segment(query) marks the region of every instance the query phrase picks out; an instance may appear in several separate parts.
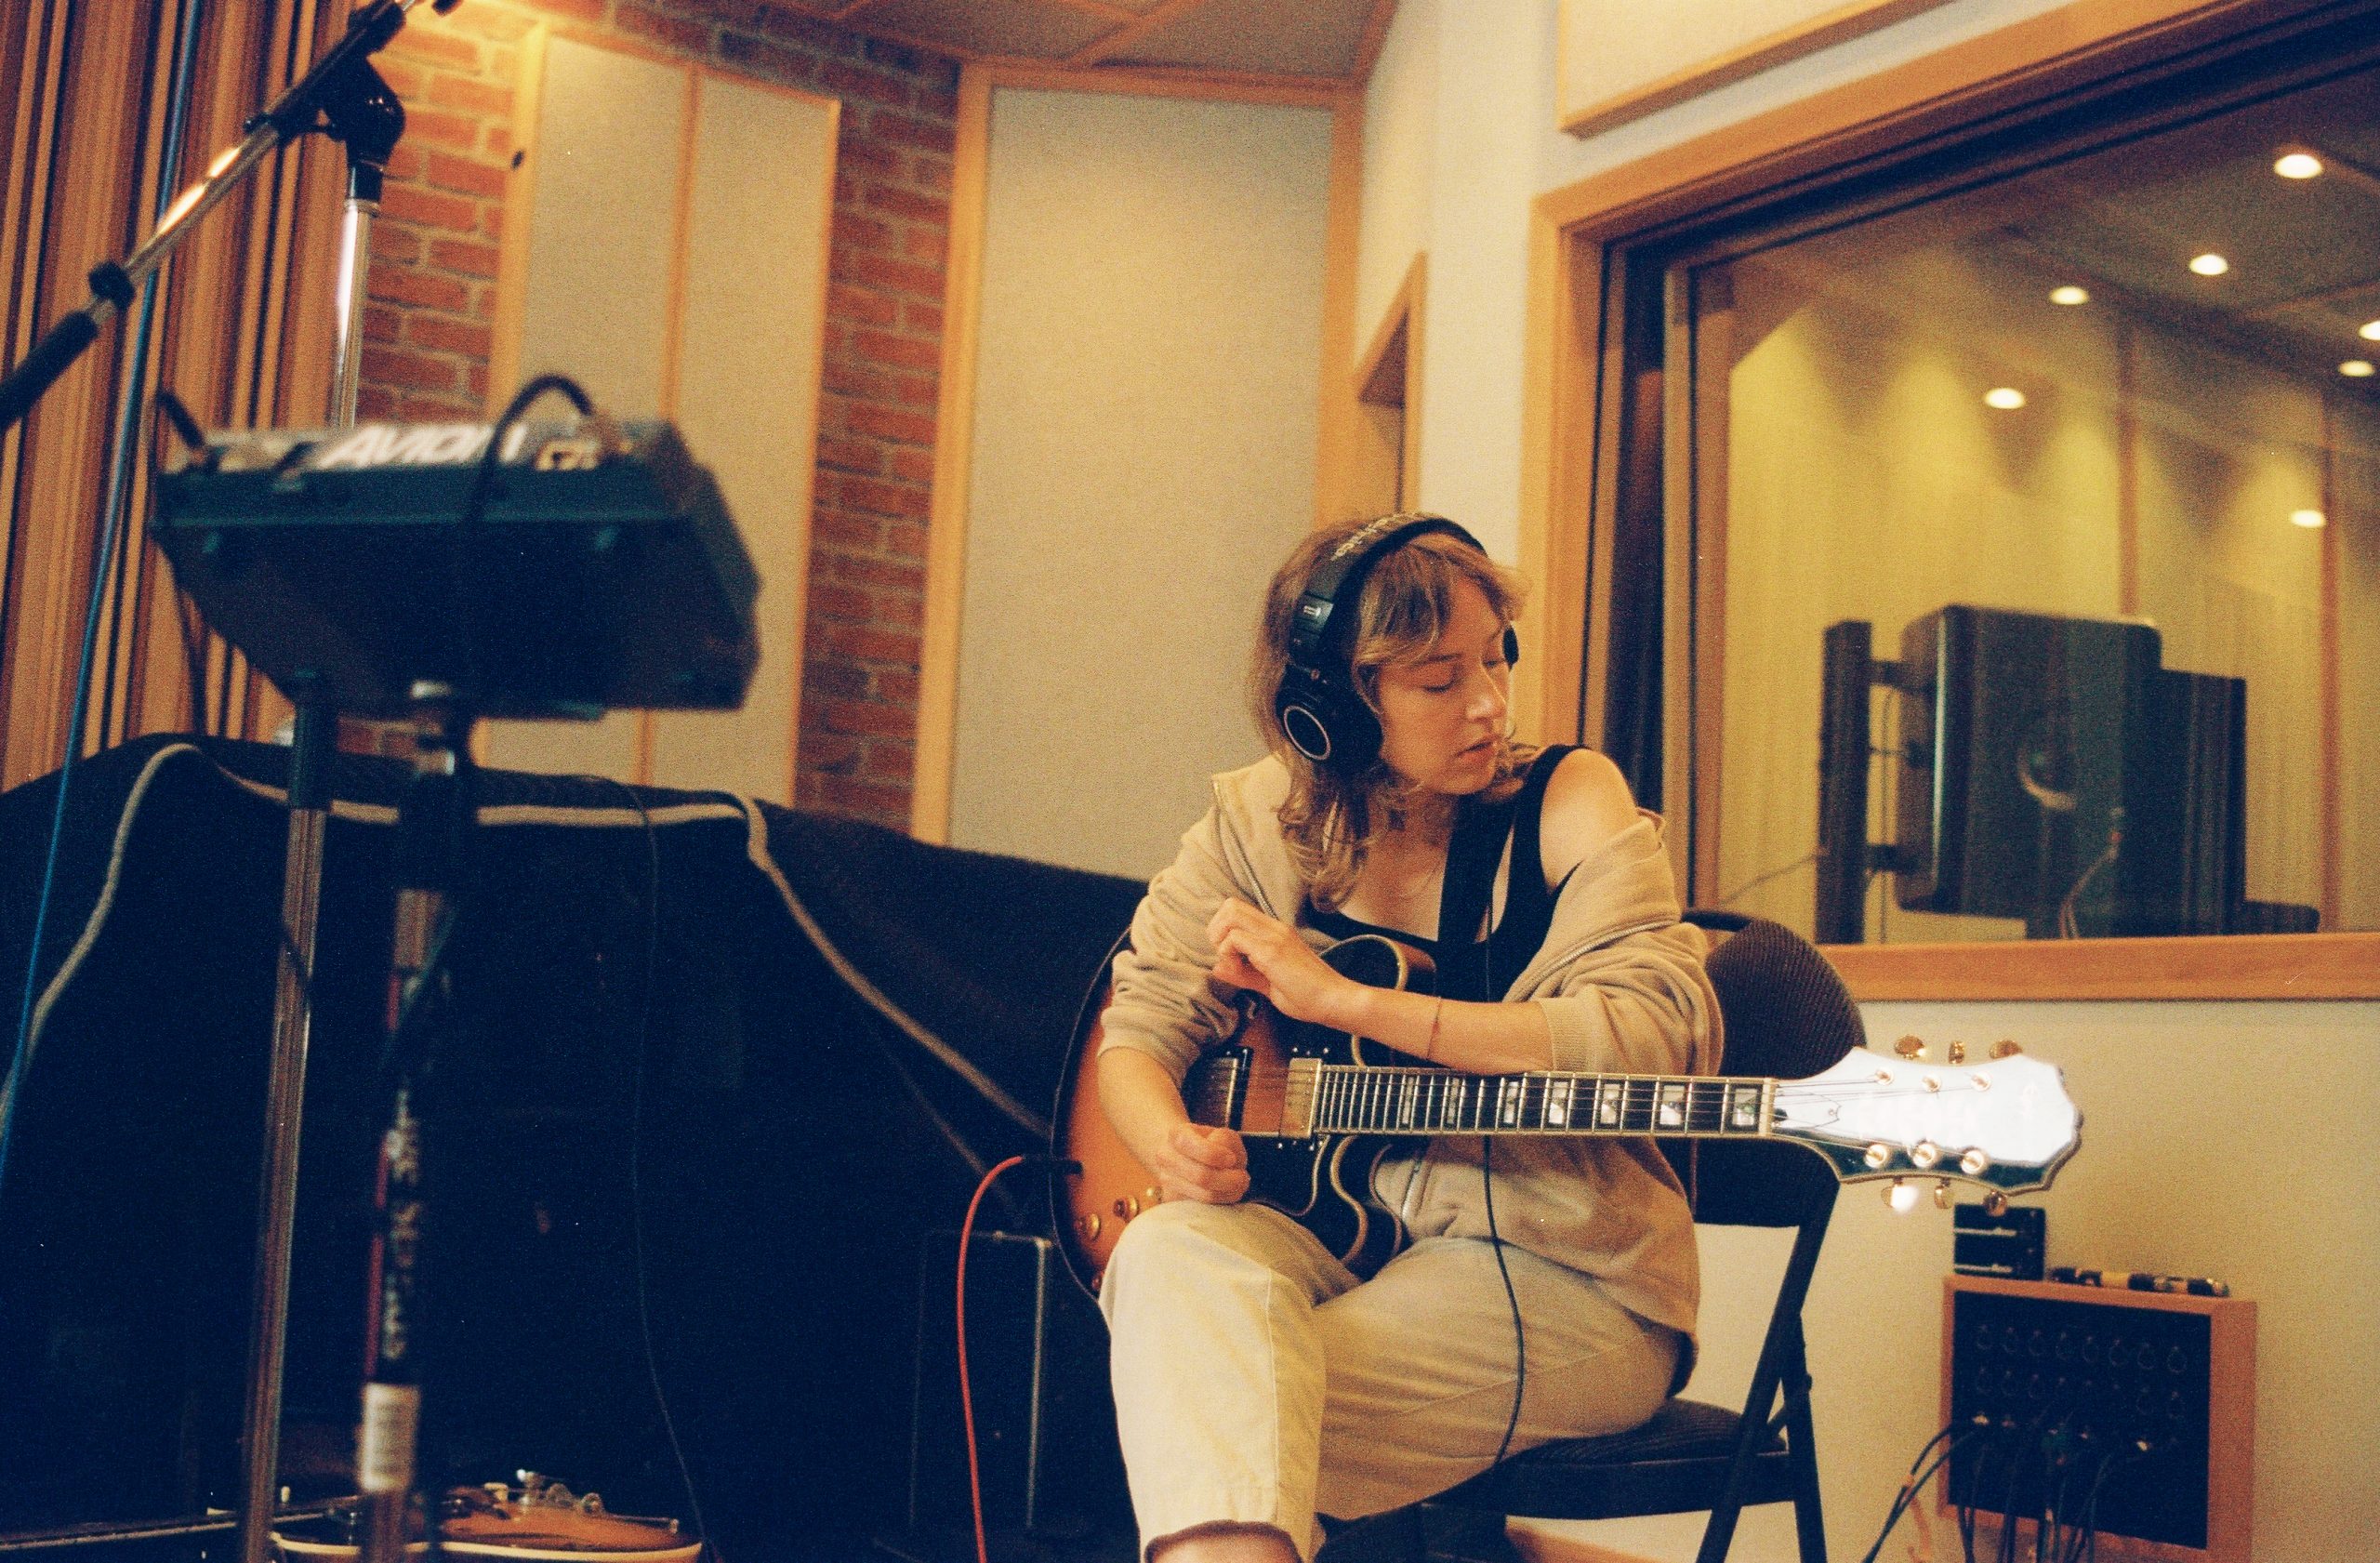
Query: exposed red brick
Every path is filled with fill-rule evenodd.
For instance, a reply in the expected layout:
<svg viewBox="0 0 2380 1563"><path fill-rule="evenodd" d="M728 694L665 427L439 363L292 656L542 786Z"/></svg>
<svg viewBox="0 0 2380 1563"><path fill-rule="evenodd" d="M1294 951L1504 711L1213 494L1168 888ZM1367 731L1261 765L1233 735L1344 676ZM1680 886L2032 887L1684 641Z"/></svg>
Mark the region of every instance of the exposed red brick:
<svg viewBox="0 0 2380 1563"><path fill-rule="evenodd" d="M470 298L468 286L456 280L410 270L376 267L369 279L368 297L394 304L458 312L467 308Z"/></svg>
<svg viewBox="0 0 2380 1563"><path fill-rule="evenodd" d="M910 790L907 787L870 786L837 775L821 777L816 796L825 804L839 812L853 815L902 828L907 826L910 802Z"/></svg>
<svg viewBox="0 0 2380 1563"><path fill-rule="evenodd" d="M406 135L416 142L430 142L464 151L474 150L480 143L481 123L474 115L443 113L422 107L409 99L406 104Z"/></svg>
<svg viewBox="0 0 2380 1563"><path fill-rule="evenodd" d="M475 73L481 67L481 42L476 38L460 35L434 25L409 25L396 34L387 46L387 53L400 60L410 59L432 66Z"/></svg>
<svg viewBox="0 0 2380 1563"><path fill-rule="evenodd" d="M443 152L430 152L426 156L428 182L434 187L486 198L500 198L505 192L506 171L502 166Z"/></svg>
<svg viewBox="0 0 2380 1563"><path fill-rule="evenodd" d="M915 713L856 700L837 700L825 702L822 725L829 732L854 735L879 735L889 736L911 736L915 730ZM868 638L864 630L838 630L828 639L856 642Z"/></svg>
<svg viewBox="0 0 2380 1563"><path fill-rule="evenodd" d="M859 775L870 780L890 783L906 783L911 779L914 770L914 751L912 744L886 741L868 744ZM902 705L890 705L888 709L906 709Z"/></svg>
<svg viewBox="0 0 2380 1563"><path fill-rule="evenodd" d="M442 108L459 111L480 117L510 115L513 93L509 85L495 85L454 74L443 73L432 76L427 100Z"/></svg>
<svg viewBox="0 0 2380 1563"><path fill-rule="evenodd" d="M830 554L832 574L840 578L887 587L910 593L922 591L923 571L914 563L849 554Z"/></svg>
<svg viewBox="0 0 2380 1563"><path fill-rule="evenodd" d="M845 99L856 99L903 109L910 108L916 92L908 81L883 73L830 60L820 67L816 81L824 88Z"/></svg>
<svg viewBox="0 0 2380 1563"><path fill-rule="evenodd" d="M391 265L410 265L419 260L424 251L423 240L418 232L405 227L376 225L371 234L372 262L376 267L384 263Z"/></svg>
<svg viewBox="0 0 2380 1563"><path fill-rule="evenodd" d="M874 137L895 145L947 154L955 146L955 123L949 119L934 119L879 106L868 113L868 133Z"/></svg>
<svg viewBox="0 0 2380 1563"><path fill-rule="evenodd" d="M533 8L549 14L591 23L602 21L606 0L518 0Z"/></svg>
<svg viewBox="0 0 2380 1563"><path fill-rule="evenodd" d="M820 467L829 467L840 470L873 475L885 470L885 457L874 441L821 435L818 445L817 460Z"/></svg>
<svg viewBox="0 0 2380 1563"><path fill-rule="evenodd" d="M516 155L510 118L522 40L537 14L569 19L591 38L642 39L749 76L831 92L844 99L834 195L835 227L817 445L797 800L906 828L932 481L955 113L956 62L848 32L795 0L473 0L450 20L417 15L414 33L383 63L407 105L410 132L392 165L387 224L376 233L361 408L366 416L434 420L483 417L493 344L494 282L508 173Z"/></svg>
<svg viewBox="0 0 2380 1563"><path fill-rule="evenodd" d="M385 217L428 229L460 233L477 232L480 208L476 202L407 184L390 184L383 192L382 212Z"/></svg>
<svg viewBox="0 0 2380 1563"><path fill-rule="evenodd" d="M864 196L865 204L873 209L894 215L921 219L946 227L950 217L949 204L946 200L921 194L891 184L878 183L867 187Z"/></svg>
<svg viewBox="0 0 2380 1563"><path fill-rule="evenodd" d="M652 40L690 54L707 54L715 33L711 26L680 17L661 14L622 0L615 15L615 25L625 33Z"/></svg>
<svg viewBox="0 0 2380 1563"><path fill-rule="evenodd" d="M428 72L425 66L383 54L375 63L375 67L386 84L401 101L409 102L420 97L426 89Z"/></svg>
<svg viewBox="0 0 2380 1563"><path fill-rule="evenodd" d="M432 242L430 248L431 262L441 268L472 276L492 278L498 273L499 253L496 245L477 241L437 239Z"/></svg>
<svg viewBox="0 0 2380 1563"><path fill-rule="evenodd" d="M448 28L472 32L493 40L510 42L522 38L535 24L534 19L515 11L483 4L464 5L443 20Z"/></svg>
<svg viewBox="0 0 2380 1563"><path fill-rule="evenodd" d="M830 315L850 322L882 326L894 325L901 318L902 307L899 301L884 296L846 285L837 285L830 287L827 309Z"/></svg>
<svg viewBox="0 0 2380 1563"><path fill-rule="evenodd" d="M856 404L849 407L847 425L854 431L884 440L931 447L934 442L935 423L934 417L895 407Z"/></svg>
<svg viewBox="0 0 2380 1563"><path fill-rule="evenodd" d="M860 329L853 333L853 351L870 361L906 368L935 369L940 365L940 342L917 340L877 330Z"/></svg>
<svg viewBox="0 0 2380 1563"><path fill-rule="evenodd" d="M895 399L915 407L932 407L938 404L938 378L932 375L894 376L892 393Z"/></svg>
<svg viewBox="0 0 2380 1563"><path fill-rule="evenodd" d="M869 622L875 612L874 598L866 590L840 583L813 580L810 583L809 612L815 616L862 623Z"/></svg>
<svg viewBox="0 0 2380 1563"><path fill-rule="evenodd" d="M888 516L923 518L931 514L931 494L922 489L863 477L846 475L841 479L840 502L848 508Z"/></svg>
<svg viewBox="0 0 2380 1563"><path fill-rule="evenodd" d="M846 248L839 243L834 249L830 271L834 279L883 290L939 298L944 291L942 268L916 263Z"/></svg>
<svg viewBox="0 0 2380 1563"><path fill-rule="evenodd" d="M386 420L395 417L396 398L391 389L380 386L364 385L359 387L357 398L357 417L362 420Z"/></svg>
<svg viewBox="0 0 2380 1563"><path fill-rule="evenodd" d="M717 52L722 62L773 79L807 85L811 80L816 64L812 58L797 50L768 40L728 30L718 36Z"/></svg>
<svg viewBox="0 0 2380 1563"><path fill-rule="evenodd" d="M886 529L880 521L821 509L813 517L813 544L874 551L883 546Z"/></svg>
<svg viewBox="0 0 2380 1563"><path fill-rule="evenodd" d="M425 395L405 395L398 399L389 416L406 422L448 422L475 420L483 417L483 408L476 403L459 398Z"/></svg>
<svg viewBox="0 0 2380 1563"><path fill-rule="evenodd" d="M492 329L486 325L451 320L430 314L414 313L405 321L404 335L407 341L420 347L485 360L492 353Z"/></svg>
<svg viewBox="0 0 2380 1563"><path fill-rule="evenodd" d="M845 171L857 170L883 175L894 174L904 166L906 160L901 152L851 133L846 129L838 145L838 166Z"/></svg>
<svg viewBox="0 0 2380 1563"><path fill-rule="evenodd" d="M450 358L367 344L362 356L361 372L364 378L380 384L424 391L452 391L460 383L459 362Z"/></svg>

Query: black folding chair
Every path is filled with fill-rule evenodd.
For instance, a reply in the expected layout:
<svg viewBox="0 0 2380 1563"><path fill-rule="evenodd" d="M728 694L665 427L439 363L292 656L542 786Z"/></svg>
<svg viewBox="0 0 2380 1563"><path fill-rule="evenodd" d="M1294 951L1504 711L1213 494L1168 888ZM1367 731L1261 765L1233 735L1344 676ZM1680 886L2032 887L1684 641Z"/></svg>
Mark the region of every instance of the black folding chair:
<svg viewBox="0 0 2380 1563"><path fill-rule="evenodd" d="M1830 1166L1799 1146L1778 1142L1716 1140L1663 1144L1687 1183L1698 1225L1794 1228L1796 1236L1775 1296L1764 1345L1740 1410L1673 1397L1643 1426L1617 1435L1559 1441L1527 1450L1421 1506L1419 1535L1427 1552L1466 1557L1511 1557L1501 1529L1505 1518L1597 1519L1708 1510L1697 1563L1717 1563L1729 1550L1742 1507L1792 1503L1803 1563L1824 1563L1825 1548L1802 1311L1839 1184ZM1723 1073L1799 1079L1822 1071L1864 1040L1858 1011L1837 974L1812 944L1777 922L1728 913L1695 911L1687 921L1725 934L1708 960L1726 1030Z"/></svg>

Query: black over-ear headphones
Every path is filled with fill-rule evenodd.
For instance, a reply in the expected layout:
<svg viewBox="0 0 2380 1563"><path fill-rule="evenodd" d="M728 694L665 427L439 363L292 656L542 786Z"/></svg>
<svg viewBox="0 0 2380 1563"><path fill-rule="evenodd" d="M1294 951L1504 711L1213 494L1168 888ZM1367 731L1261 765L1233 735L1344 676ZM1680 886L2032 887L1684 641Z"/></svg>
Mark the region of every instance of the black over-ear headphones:
<svg viewBox="0 0 2380 1563"><path fill-rule="evenodd" d="M1295 606L1287 665L1273 704L1276 722L1287 742L1311 762L1351 776L1376 759L1382 736L1378 718L1355 685L1351 668L1353 627L1363 586L1375 563L1414 538L1434 533L1451 536L1485 554L1476 539L1461 526L1442 517L1409 513L1386 516L1355 531L1317 563ZM1507 664L1517 662L1520 648L1514 629L1505 627L1503 650Z"/></svg>

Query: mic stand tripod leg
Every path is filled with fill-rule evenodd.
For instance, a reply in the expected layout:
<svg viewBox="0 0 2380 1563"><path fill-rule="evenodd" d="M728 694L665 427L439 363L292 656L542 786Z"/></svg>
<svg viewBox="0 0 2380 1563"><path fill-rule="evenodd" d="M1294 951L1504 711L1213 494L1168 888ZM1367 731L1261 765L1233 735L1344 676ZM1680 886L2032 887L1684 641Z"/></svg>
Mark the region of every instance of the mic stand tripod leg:
<svg viewBox="0 0 2380 1563"><path fill-rule="evenodd" d="M424 1133L424 1104L433 1090L439 1040L453 1022L444 959L464 876L465 842L475 817L475 779L468 750L470 719L444 686L424 683L414 690L419 729L414 774L401 807L395 845L398 883L384 1072L392 1107L380 1158L380 1225L375 1253L374 1331L358 1440L357 1478L365 1511L362 1563L399 1563L404 1555L409 1506L416 1482L428 1318L421 1287L429 1165L438 1147ZM435 1554L440 1493L427 1494L425 1519ZM434 1461L427 1463L433 1488L441 1475Z"/></svg>

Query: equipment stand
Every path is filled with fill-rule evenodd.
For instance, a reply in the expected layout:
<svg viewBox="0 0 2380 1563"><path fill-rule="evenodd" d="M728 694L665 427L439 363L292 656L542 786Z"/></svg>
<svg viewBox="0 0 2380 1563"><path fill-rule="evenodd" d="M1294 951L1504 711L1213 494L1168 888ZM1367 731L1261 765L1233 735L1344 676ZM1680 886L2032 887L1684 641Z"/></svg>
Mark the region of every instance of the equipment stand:
<svg viewBox="0 0 2380 1563"><path fill-rule="evenodd" d="M336 745L338 715L318 690L302 681L287 691L296 706L273 1036L270 1056L243 1445L245 1465L238 1556L241 1563L268 1563L276 1500L289 1290L324 847L330 809L329 772ZM403 26L404 6L382 3L356 15L346 40L278 107L255 122L251 139L277 124L301 134L320 113L325 133L347 148L349 171L336 298L335 354L329 394L330 421L340 428L354 423L372 223L378 210L386 164L403 130L403 108L369 62L369 55ZM288 103L311 83L302 110Z"/></svg>

